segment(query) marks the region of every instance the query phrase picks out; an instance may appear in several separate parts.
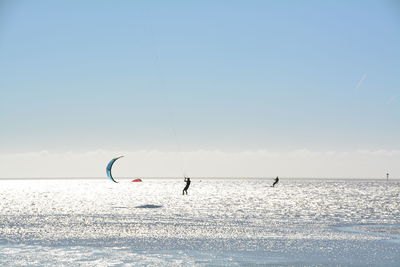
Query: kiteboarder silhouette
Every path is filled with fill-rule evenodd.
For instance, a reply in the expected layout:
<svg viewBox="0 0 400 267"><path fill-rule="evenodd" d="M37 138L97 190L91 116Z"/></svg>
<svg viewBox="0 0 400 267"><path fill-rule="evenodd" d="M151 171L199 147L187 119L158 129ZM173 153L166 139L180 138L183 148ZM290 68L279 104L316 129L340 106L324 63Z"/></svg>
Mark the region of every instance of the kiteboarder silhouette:
<svg viewBox="0 0 400 267"><path fill-rule="evenodd" d="M185 193L185 191L187 196L187 191L189 187L191 182L190 179L190 178L185 177L184 180L185 183L186 181L186 185L184 189L183 190L183 196Z"/></svg>
<svg viewBox="0 0 400 267"><path fill-rule="evenodd" d="M279 179L280 178L276 177L274 182L272 186L270 187L274 187L279 181Z"/></svg>

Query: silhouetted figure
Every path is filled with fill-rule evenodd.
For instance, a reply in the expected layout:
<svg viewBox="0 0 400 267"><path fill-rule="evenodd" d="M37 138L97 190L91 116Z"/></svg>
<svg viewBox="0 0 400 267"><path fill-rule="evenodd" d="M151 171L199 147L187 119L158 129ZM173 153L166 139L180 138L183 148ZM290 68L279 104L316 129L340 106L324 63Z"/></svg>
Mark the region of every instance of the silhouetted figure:
<svg viewBox="0 0 400 267"><path fill-rule="evenodd" d="M191 182L190 179L191 178L186 178L185 176L184 181L185 183L186 181L186 185L184 189L183 190L183 196L185 193L185 191L187 196L187 191L189 187Z"/></svg>
<svg viewBox="0 0 400 267"><path fill-rule="evenodd" d="M279 178L277 177L276 177L274 182L272 186L273 187L279 182Z"/></svg>

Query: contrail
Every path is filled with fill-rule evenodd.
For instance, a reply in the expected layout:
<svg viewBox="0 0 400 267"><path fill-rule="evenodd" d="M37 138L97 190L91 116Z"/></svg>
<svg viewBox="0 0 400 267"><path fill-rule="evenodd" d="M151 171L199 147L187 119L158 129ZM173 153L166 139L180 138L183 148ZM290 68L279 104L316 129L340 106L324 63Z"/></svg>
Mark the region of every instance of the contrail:
<svg viewBox="0 0 400 267"><path fill-rule="evenodd" d="M359 88L367 77L367 74L364 74L357 84L355 88L356 90L359 89Z"/></svg>
<svg viewBox="0 0 400 267"><path fill-rule="evenodd" d="M387 104L391 104L397 102L398 97L397 96L393 96L390 98L389 99L387 102Z"/></svg>

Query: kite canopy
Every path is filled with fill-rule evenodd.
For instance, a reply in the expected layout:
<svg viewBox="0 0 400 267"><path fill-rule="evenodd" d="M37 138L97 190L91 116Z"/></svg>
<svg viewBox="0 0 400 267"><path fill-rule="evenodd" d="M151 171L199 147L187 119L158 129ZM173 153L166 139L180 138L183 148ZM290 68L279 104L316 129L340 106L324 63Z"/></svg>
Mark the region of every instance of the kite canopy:
<svg viewBox="0 0 400 267"><path fill-rule="evenodd" d="M132 182L142 182L142 180L140 179L136 179L132 180Z"/></svg>
<svg viewBox="0 0 400 267"><path fill-rule="evenodd" d="M120 158L124 157L123 156L119 156L121 157L114 158L109 162L106 168L106 171L108 178L112 180L113 182L118 183L117 180L116 182L112 176L112 174L111 170L114 163L114 162Z"/></svg>

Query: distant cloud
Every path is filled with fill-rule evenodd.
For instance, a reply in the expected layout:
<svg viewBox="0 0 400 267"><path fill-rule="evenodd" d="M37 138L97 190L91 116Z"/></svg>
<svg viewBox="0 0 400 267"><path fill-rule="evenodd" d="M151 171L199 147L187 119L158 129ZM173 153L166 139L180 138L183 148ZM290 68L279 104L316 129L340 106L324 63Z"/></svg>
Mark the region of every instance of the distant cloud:
<svg viewBox="0 0 400 267"><path fill-rule="evenodd" d="M167 152L154 150L126 151L112 151L98 150L81 153L70 152L60 153L54 153L47 151L7 154L0 154L0 167L1 171L0 178L27 177L105 177L105 166L111 158L121 155L126 156L117 162L114 171L115 177L179 177L183 175L182 168L189 175L195 177L273 177L278 175L282 177L321 177L332 178L336 177L351 178L377 178L382 177L388 172L392 174L391 176L400 178L400 150L368 150L346 151L313 151L306 149L282 152L262 150L235 152L227 152L219 150L201 150L186 152L181 155L177 152ZM182 166L180 159L183 155L186 166Z"/></svg>

